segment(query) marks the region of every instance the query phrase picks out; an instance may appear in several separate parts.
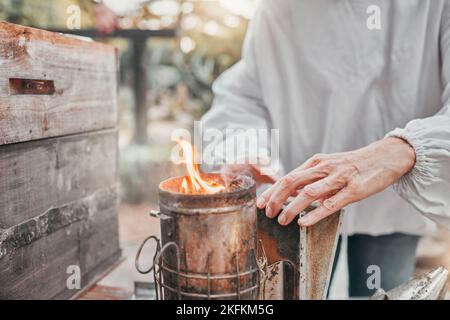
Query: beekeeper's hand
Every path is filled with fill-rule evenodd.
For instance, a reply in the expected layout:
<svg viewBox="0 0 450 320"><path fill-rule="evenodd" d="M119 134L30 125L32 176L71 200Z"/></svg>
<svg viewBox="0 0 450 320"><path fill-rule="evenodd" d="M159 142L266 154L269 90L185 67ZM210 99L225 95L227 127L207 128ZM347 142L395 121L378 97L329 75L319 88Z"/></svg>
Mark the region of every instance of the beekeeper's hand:
<svg viewBox="0 0 450 320"><path fill-rule="evenodd" d="M282 206L291 194L299 193L282 212L278 217L278 222L282 225L287 225L303 210L316 200L321 202L320 206L298 220L299 226L308 226L312 225L349 204L361 200L381 191L391 185L412 169L415 163L415 153L412 147L404 140L397 138L389 137L376 142L365 147L354 151L334 154L317 154L279 180L258 198L257 205L261 209L265 207L267 216L273 218L278 215Z"/></svg>

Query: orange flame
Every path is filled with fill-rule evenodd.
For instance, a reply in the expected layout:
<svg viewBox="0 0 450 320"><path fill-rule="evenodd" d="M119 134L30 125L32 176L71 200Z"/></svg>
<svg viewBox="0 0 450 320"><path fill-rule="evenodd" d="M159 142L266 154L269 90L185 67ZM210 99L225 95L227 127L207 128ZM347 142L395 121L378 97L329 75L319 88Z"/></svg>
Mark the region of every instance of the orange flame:
<svg viewBox="0 0 450 320"><path fill-rule="evenodd" d="M176 140L182 149L183 153L183 162L185 163L188 174L188 177L183 178L179 191L181 193L202 193L211 194L218 193L225 190L225 186L222 185L212 180L204 179L200 173L198 165L194 163L194 156L195 152L193 146L188 142L184 140Z"/></svg>

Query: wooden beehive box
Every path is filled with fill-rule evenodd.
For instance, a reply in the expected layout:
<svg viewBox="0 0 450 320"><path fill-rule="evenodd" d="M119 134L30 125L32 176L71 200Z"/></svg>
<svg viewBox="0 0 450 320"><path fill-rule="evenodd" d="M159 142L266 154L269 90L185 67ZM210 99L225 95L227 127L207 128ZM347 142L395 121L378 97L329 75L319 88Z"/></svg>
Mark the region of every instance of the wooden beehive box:
<svg viewBox="0 0 450 320"><path fill-rule="evenodd" d="M62 299L71 297L79 291L72 288L76 281L68 280L78 266L81 273L81 287L88 285L120 258L117 218L118 205L117 164L117 51L111 46L21 26L0 22L0 299Z"/></svg>

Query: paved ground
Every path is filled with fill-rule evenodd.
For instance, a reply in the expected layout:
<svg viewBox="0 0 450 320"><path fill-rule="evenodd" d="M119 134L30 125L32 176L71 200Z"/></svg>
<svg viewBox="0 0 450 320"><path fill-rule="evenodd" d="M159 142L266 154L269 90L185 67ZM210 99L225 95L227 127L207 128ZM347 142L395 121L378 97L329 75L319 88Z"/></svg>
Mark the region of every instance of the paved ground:
<svg viewBox="0 0 450 320"><path fill-rule="evenodd" d="M142 275L136 271L134 264L136 254L139 246L144 239L150 235L155 235L159 236L160 232L159 224L159 220L148 215L150 209L157 209L157 205L146 203L147 204L136 205L122 204L119 213L119 229L120 243L124 260L117 268L103 279L98 284L123 288L132 291L134 290L134 281L152 281L152 275ZM143 251L142 259L143 263L143 267L149 266L151 260L152 260L155 248L150 246L146 246Z"/></svg>

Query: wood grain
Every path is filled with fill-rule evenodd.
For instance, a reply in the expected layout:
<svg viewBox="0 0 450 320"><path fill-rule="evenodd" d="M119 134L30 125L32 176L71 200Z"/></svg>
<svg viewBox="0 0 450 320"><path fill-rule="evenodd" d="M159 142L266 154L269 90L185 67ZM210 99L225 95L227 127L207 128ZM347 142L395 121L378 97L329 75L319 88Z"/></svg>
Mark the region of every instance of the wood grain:
<svg viewBox="0 0 450 320"><path fill-rule="evenodd" d="M102 44L26 27L0 22L0 127L0 299L64 299L73 296L78 291L68 289L66 284L68 278L67 267L73 265L79 266L81 270L81 287L86 286L120 257L117 214L118 210L117 99L117 53L115 48Z"/></svg>
<svg viewBox="0 0 450 320"><path fill-rule="evenodd" d="M85 286L119 258L120 252L118 240L117 212L118 208L117 165L117 132L111 129L97 132L53 138L10 145L0 146L0 299L32 299L69 298L77 292L66 288L67 270L68 265L79 265L82 271L81 286Z"/></svg>
<svg viewBox="0 0 450 320"><path fill-rule="evenodd" d="M0 22L0 92L0 145L115 127L117 120L117 53L115 48L107 45L76 39L62 35L26 27ZM17 89L11 86L10 79L24 79L42 81L52 81L54 88L54 94L17 94Z"/></svg>
<svg viewBox="0 0 450 320"><path fill-rule="evenodd" d="M66 204L88 195L98 189L115 183L117 178L117 133L113 129L99 132L43 140L4 146L0 147L0 229L7 229L44 213L54 208L58 208Z"/></svg>
<svg viewBox="0 0 450 320"><path fill-rule="evenodd" d="M73 203L71 207L78 207L87 214L77 215L78 220L66 225L58 223L54 224L52 231L27 245L19 246L0 259L0 299L35 299L68 298L76 294L78 290L69 290L66 285L68 277L67 268L72 265L79 266L81 271L81 287L86 285L120 256L117 227L117 201L111 201L111 197L117 200L117 186L112 186ZM32 230L26 229L20 237L32 236Z"/></svg>
<svg viewBox="0 0 450 320"><path fill-rule="evenodd" d="M100 230L96 230L94 235L90 232L85 235L91 238L99 233L106 227L109 232L109 226L102 226L103 221L96 217L89 217L92 211L99 211L110 206L117 201L117 188L104 189L100 190L86 197L60 207L51 209L36 217L23 222L10 228L1 230L0 233L0 259L27 245L28 245L56 231L79 221L91 219Z"/></svg>

